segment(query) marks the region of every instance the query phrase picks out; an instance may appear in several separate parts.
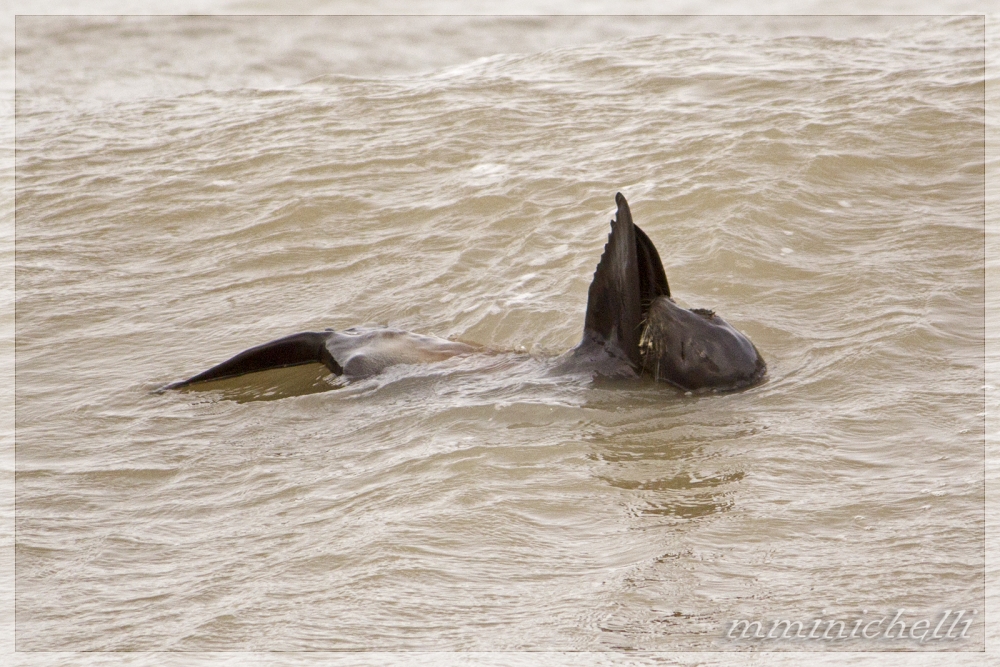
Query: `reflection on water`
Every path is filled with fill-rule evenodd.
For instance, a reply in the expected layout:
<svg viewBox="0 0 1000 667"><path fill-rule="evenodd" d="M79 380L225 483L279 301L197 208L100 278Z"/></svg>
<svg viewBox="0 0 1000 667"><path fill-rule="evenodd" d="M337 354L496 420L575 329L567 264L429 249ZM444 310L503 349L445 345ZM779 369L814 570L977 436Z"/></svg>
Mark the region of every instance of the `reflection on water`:
<svg viewBox="0 0 1000 667"><path fill-rule="evenodd" d="M213 392L213 398L240 402L276 400L329 391L343 386L343 381L320 364L308 364L271 370L245 377L234 377L202 383L179 390L186 393L195 392ZM157 394L162 390L156 389Z"/></svg>
<svg viewBox="0 0 1000 667"><path fill-rule="evenodd" d="M731 507L733 502L729 496L735 493L734 487L726 486L731 482L737 482L745 476L741 471L703 479L696 479L691 473L678 475L672 478L641 481L605 478L604 481L619 488L652 493L637 494L646 501L646 507L638 507L633 510L637 515L653 515L683 519L694 519L725 511Z"/></svg>

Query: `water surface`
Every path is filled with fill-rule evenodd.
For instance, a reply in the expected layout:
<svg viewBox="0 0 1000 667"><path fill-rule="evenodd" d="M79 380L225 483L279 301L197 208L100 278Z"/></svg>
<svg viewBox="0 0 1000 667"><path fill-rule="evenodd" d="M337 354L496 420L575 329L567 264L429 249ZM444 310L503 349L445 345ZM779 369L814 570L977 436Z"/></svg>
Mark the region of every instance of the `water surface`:
<svg viewBox="0 0 1000 667"><path fill-rule="evenodd" d="M335 71L315 25L304 19L75 19L18 18L16 202L16 645L18 650L479 650L982 649L984 638L984 36L981 18L902 19L865 34L736 34L722 22L685 33L634 20L613 23L609 34L559 18L538 19L547 35L569 30L578 39L530 42L477 59L476 28L453 39L448 63L416 43L419 67L389 53L384 64ZM683 304L714 309L754 341L770 366L766 384L735 394L693 396L654 382L597 382L549 375L547 360L579 342L589 283L606 238L616 190L628 196L635 221L659 248L673 292ZM390 326L480 344L494 353L392 370L347 384L310 365L230 382L206 392L152 392L253 345L294 332L365 324ZM732 619L855 618L900 610L929 616L945 609L978 609L971 636L961 643L733 642L723 636ZM284 43L283 59L243 58L242 45ZM541 32L500 22L492 48L508 34ZM180 52L200 74L181 77L171 58ZM136 46L113 59L114 43Z"/></svg>

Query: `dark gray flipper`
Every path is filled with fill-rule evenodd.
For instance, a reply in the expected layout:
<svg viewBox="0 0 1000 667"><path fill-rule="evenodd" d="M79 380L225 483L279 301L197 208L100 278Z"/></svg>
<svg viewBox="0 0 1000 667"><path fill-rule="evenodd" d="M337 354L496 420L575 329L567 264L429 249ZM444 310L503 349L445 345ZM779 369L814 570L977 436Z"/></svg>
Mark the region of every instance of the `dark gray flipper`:
<svg viewBox="0 0 1000 667"><path fill-rule="evenodd" d="M635 369L639 368L641 361L639 350L640 327L642 320L640 284L636 235L627 201L619 192L615 197L618 206L616 218L611 221L612 229L589 289L583 341L580 345L596 343L602 345L607 353L628 362Z"/></svg>
<svg viewBox="0 0 1000 667"><path fill-rule="evenodd" d="M196 383L223 379L266 370L312 363L323 363L330 371L337 375L343 374L343 370L327 348L326 341L332 332L304 332L278 339L241 352L232 358L188 379L168 385L162 389L177 389Z"/></svg>
<svg viewBox="0 0 1000 667"><path fill-rule="evenodd" d="M638 226L633 224L636 238L637 259L639 271L641 307L644 316L653 300L659 296L671 296L665 272L657 250L650 239Z"/></svg>

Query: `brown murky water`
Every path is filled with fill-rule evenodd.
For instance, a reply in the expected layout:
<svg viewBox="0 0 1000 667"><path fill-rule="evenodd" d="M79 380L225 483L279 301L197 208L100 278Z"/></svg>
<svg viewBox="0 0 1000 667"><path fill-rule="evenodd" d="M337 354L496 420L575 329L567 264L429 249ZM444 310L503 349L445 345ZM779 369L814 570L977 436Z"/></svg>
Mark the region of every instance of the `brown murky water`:
<svg viewBox="0 0 1000 667"><path fill-rule="evenodd" d="M830 24L826 34L760 21L756 35L717 19L684 26L654 19L230 19L21 19L17 22L16 287L16 645L19 650L815 650L980 650L984 644L984 32L981 18L883 19L869 26ZM770 365L766 384L735 394L690 396L653 382L601 383L550 375L548 361L580 340L588 285L620 190L659 251L679 301L716 310L753 339ZM475 343L497 352L425 366L400 366L372 379L344 384L315 366L259 375L201 392L151 393L249 346L299 330L384 324ZM962 608L978 613L965 640L733 641L724 635L734 619L876 619L903 609L911 621ZM442 46L399 38L383 51L356 36L365 29L412 36L417 20Z"/></svg>

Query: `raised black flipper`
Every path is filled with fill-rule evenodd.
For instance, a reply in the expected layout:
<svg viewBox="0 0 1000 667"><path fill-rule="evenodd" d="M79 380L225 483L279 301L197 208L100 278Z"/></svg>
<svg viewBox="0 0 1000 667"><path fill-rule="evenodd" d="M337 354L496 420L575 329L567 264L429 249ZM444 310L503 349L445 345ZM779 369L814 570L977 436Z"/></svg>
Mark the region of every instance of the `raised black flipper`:
<svg viewBox="0 0 1000 667"><path fill-rule="evenodd" d="M580 348L601 345L609 355L627 361L635 370L642 364L639 349L640 328L642 321L641 295L636 234L627 202L620 192L615 198L618 206L616 218L611 221L612 229L589 289L583 341Z"/></svg>
<svg viewBox="0 0 1000 667"><path fill-rule="evenodd" d="M322 363L334 374L341 375L344 371L326 347L326 341L332 332L305 332L292 335L263 344L244 351L229 359L199 374L185 380L170 384L162 389L177 389L196 383L223 379L261 371L311 363Z"/></svg>
<svg viewBox="0 0 1000 667"><path fill-rule="evenodd" d="M633 224L635 232L640 291L641 309L644 316L653 300L659 296L665 296L670 297L669 285L658 252L650 239L638 226Z"/></svg>

